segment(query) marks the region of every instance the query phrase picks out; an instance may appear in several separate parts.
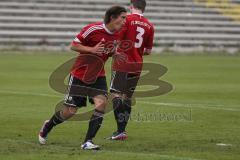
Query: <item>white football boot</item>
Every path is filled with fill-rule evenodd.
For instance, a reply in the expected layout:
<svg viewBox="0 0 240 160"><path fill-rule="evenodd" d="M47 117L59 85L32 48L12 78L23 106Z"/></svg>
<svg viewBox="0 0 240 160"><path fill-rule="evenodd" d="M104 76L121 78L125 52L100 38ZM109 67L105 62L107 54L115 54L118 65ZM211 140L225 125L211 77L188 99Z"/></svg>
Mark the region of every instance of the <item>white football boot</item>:
<svg viewBox="0 0 240 160"><path fill-rule="evenodd" d="M92 141L89 141L85 142L85 143L81 145L81 149L86 150L98 150L101 148L97 145L95 145Z"/></svg>
<svg viewBox="0 0 240 160"><path fill-rule="evenodd" d="M43 125L39 133L38 138L40 144L45 145L47 142L47 136L45 136L44 138L43 133L44 128L49 121L50 120L46 120Z"/></svg>

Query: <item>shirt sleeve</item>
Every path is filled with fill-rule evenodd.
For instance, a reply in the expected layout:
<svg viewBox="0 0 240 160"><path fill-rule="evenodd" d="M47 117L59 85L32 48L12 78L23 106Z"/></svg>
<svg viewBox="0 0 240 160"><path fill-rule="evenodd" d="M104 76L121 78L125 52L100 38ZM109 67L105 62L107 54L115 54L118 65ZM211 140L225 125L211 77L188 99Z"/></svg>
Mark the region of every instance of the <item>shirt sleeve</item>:
<svg viewBox="0 0 240 160"><path fill-rule="evenodd" d="M146 43L145 49L150 50L151 50L153 46L154 36L154 27L152 26L150 30L150 32L148 37Z"/></svg>
<svg viewBox="0 0 240 160"><path fill-rule="evenodd" d="M87 29L86 27L84 28L80 31L81 32L77 34L72 43L75 44L84 44L86 40L86 36L85 38L84 33L86 33Z"/></svg>

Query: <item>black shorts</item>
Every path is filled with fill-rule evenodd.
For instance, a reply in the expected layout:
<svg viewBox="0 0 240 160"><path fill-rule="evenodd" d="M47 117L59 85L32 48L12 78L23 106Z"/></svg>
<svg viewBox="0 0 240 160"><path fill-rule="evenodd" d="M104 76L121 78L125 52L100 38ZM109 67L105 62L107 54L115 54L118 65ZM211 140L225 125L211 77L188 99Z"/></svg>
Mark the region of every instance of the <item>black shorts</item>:
<svg viewBox="0 0 240 160"><path fill-rule="evenodd" d="M125 72L113 71L110 85L110 92L113 93L117 93L126 94L128 98L131 98L133 94L135 89L137 86L138 81L140 77L140 74L135 73L137 74L129 73Z"/></svg>
<svg viewBox="0 0 240 160"><path fill-rule="evenodd" d="M98 95L103 95L107 97L107 86L106 77L98 77L95 83L89 84L85 83L77 78L71 75L70 75L68 87L66 96L65 97L64 103L66 106L77 107L82 107L87 105L87 98L88 98L90 103L94 104L93 100L93 96L94 97Z"/></svg>

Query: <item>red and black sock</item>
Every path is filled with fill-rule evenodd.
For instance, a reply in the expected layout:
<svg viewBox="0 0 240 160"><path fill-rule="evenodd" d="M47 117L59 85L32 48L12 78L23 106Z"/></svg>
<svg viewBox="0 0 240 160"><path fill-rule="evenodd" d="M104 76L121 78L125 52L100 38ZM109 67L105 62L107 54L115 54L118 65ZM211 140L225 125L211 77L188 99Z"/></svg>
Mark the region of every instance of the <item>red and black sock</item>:
<svg viewBox="0 0 240 160"><path fill-rule="evenodd" d="M86 142L93 139L101 126L103 120L104 112L102 112L98 110L95 109L95 110L89 122L89 127L87 132L86 137L84 142Z"/></svg>
<svg viewBox="0 0 240 160"><path fill-rule="evenodd" d="M125 131L124 123L125 119L125 111L122 99L120 97L116 97L112 100L113 104L114 114L117 125L117 131L120 133Z"/></svg>
<svg viewBox="0 0 240 160"><path fill-rule="evenodd" d="M47 122L44 128L43 127L43 132L42 136L45 137L46 137L49 132L51 131L53 127L65 121L61 118L60 113L60 111L57 111L51 118L48 123Z"/></svg>
<svg viewBox="0 0 240 160"><path fill-rule="evenodd" d="M125 99L127 100L123 100L124 115L124 120L122 126L124 132L126 129L126 127L130 118L131 111L132 109L131 104L131 100L129 99Z"/></svg>

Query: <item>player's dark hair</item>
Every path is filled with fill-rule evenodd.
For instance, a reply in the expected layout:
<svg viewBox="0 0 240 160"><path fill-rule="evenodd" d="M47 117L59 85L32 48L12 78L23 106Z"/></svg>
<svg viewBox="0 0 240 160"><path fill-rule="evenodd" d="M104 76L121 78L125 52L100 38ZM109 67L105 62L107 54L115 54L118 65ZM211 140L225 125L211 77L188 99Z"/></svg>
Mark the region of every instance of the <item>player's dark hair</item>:
<svg viewBox="0 0 240 160"><path fill-rule="evenodd" d="M146 0L131 0L131 4L132 4L134 8L141 10L143 13L145 10L146 4Z"/></svg>
<svg viewBox="0 0 240 160"><path fill-rule="evenodd" d="M120 6L115 5L117 6L113 6L108 9L107 10L105 14L104 21L105 25L106 24L110 23L111 19L112 18L116 18L123 12L124 12L126 13L127 11L124 7Z"/></svg>

